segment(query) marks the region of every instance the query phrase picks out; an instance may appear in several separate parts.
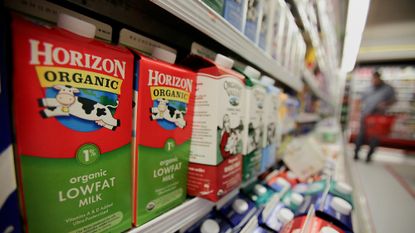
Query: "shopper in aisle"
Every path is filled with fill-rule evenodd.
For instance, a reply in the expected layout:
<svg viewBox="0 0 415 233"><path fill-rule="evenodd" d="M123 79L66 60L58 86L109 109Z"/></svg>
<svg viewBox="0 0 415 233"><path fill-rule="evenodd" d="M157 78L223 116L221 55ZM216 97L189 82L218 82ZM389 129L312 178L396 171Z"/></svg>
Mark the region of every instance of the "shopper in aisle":
<svg viewBox="0 0 415 233"><path fill-rule="evenodd" d="M359 153L361 146L365 143L366 135L366 125L365 120L369 115L376 114L384 114L389 107L396 101L394 88L390 85L386 83L382 80L381 75L378 71L375 71L372 76L372 86L362 94L361 101L361 110L359 132L355 142L355 153L354 158L355 160L359 159ZM379 137L371 137L367 138L368 144L370 148L367 155L366 161L370 162L377 146L379 145Z"/></svg>

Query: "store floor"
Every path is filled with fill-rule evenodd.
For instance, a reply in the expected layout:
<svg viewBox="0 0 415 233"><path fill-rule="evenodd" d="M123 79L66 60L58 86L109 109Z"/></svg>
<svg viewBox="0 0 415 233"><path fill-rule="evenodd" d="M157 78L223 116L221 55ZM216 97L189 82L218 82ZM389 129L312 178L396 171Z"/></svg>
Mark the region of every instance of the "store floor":
<svg viewBox="0 0 415 233"><path fill-rule="evenodd" d="M365 163L367 148L363 148L360 154L360 160L356 161L350 158L352 169L356 174L353 174L358 181L363 196L358 199L366 199L366 203L367 209L370 214L368 220L372 232L379 233L388 233L392 232L401 233L415 233L415 155L406 155L400 150L384 148L379 148L374 155L372 163ZM353 152L353 146L349 145L349 152ZM353 153L349 153L352 157Z"/></svg>

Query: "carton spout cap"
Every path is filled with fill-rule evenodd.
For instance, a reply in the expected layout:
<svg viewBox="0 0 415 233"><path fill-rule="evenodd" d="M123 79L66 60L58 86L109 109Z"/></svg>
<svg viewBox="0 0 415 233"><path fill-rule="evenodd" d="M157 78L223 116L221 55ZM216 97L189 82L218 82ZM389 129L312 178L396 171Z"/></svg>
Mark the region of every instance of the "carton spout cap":
<svg viewBox="0 0 415 233"><path fill-rule="evenodd" d="M211 219L206 219L201 226L200 231L202 233L219 233L220 231L220 227L217 222Z"/></svg>
<svg viewBox="0 0 415 233"><path fill-rule="evenodd" d="M152 53L152 57L153 57L159 60L163 61L167 63L174 64L176 59L176 54L172 52L162 48L154 47Z"/></svg>
<svg viewBox="0 0 415 233"><path fill-rule="evenodd" d="M275 84L275 80L272 78L268 76L264 75L262 75L260 80L263 84L273 86Z"/></svg>
<svg viewBox="0 0 415 233"><path fill-rule="evenodd" d="M234 61L234 60L227 57L221 54L217 54L215 58L215 63L220 66L227 69L231 69L233 67Z"/></svg>
<svg viewBox="0 0 415 233"><path fill-rule="evenodd" d="M96 30L96 26L92 24L77 18L64 13L60 13L58 16L58 20L57 25L60 28L64 29L80 36L81 36L92 39L95 37Z"/></svg>
<svg viewBox="0 0 415 233"><path fill-rule="evenodd" d="M261 74L258 70L250 66L246 66L244 70L244 74L250 78L256 79L260 79L259 78Z"/></svg>

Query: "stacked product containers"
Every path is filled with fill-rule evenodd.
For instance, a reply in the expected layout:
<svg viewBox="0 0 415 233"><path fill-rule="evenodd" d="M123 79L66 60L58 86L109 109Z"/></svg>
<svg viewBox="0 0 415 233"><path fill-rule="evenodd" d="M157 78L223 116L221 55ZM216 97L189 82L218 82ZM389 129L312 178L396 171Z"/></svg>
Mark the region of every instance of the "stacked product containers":
<svg viewBox="0 0 415 233"><path fill-rule="evenodd" d="M188 175L188 194L192 196L200 196L211 200L216 201L240 185L241 181L242 159L242 137L244 128L243 123L243 118L245 102L245 96L244 77L231 69L233 65L233 60L218 54L214 62L192 54L184 63L198 72L197 77L198 81L196 95L194 121L191 146L189 170Z"/></svg>
<svg viewBox="0 0 415 233"><path fill-rule="evenodd" d="M134 224L141 225L182 203L186 197L187 172L190 149L190 141L192 130L194 103L194 97L196 90L196 73L173 64L177 55L172 52L159 46L147 49L140 47L141 43L131 43L131 38L144 38L139 35L123 29L120 43L143 50L151 50L152 59L136 52L136 58L135 83L134 88L135 92L134 99L135 104L134 115L135 122L133 131L134 139L134 156L137 160L134 164L134 172L137 184L134 189L136 193L134 200L135 204Z"/></svg>
<svg viewBox="0 0 415 233"><path fill-rule="evenodd" d="M278 115L280 89L274 86L275 80L267 76L261 76L261 83L266 86L267 92L266 97L264 101L264 130L263 128L264 135L262 143L262 157L260 169L261 173L270 167L275 164L277 157L276 153L279 140L279 130L278 125L279 119Z"/></svg>
<svg viewBox="0 0 415 233"><path fill-rule="evenodd" d="M68 15L60 15L58 22L59 28L42 27L18 17L13 17L12 28L14 61L13 92L13 110L15 122L16 144L16 152L19 180L20 195L27 232L86 232L95 229L99 231L123 231L131 228L131 169L132 87L133 55L125 48L109 45L94 39L95 26Z"/></svg>

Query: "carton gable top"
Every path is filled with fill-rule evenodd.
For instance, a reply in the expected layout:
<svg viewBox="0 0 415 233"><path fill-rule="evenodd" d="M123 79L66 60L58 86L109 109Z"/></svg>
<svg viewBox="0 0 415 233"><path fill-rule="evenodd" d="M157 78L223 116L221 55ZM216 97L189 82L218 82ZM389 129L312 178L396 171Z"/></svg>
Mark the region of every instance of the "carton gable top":
<svg viewBox="0 0 415 233"><path fill-rule="evenodd" d="M199 73L204 73L216 76L220 76L229 75L233 76L239 79L243 82L244 82L244 76L240 74L233 70L227 69L219 66L213 61L209 59L201 57L202 56L191 54L180 64L182 64Z"/></svg>

